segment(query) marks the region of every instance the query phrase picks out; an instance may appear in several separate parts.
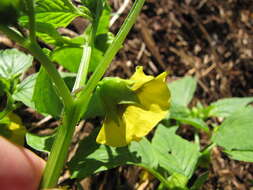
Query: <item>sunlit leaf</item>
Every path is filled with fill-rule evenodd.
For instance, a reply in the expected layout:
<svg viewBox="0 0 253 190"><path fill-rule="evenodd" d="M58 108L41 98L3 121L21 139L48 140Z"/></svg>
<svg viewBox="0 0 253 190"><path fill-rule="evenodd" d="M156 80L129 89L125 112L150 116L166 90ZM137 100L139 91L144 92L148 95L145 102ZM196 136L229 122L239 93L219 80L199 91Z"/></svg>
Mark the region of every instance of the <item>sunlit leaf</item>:
<svg viewBox="0 0 253 190"><path fill-rule="evenodd" d="M152 145L157 153L156 156L158 159L160 166L171 175L175 173L183 175L189 179L192 175L195 169L198 159L200 155L199 149L199 145L188 141L175 134L177 127L170 127L168 128L162 125L159 125L156 130L155 134L152 140Z"/></svg>
<svg viewBox="0 0 253 190"><path fill-rule="evenodd" d="M27 70L32 64L33 59L32 56L26 54L17 50L18 49L9 49L5 50L1 50L0 53L0 77L2 77L8 79L12 79L17 76L21 74Z"/></svg>
<svg viewBox="0 0 253 190"><path fill-rule="evenodd" d="M16 101L20 101L22 102L29 107L34 108L35 108L34 102L32 100L34 89L36 78L37 78L37 74L34 74L29 76L19 84L18 84L16 89L13 95L13 97Z"/></svg>
<svg viewBox="0 0 253 190"><path fill-rule="evenodd" d="M242 108L246 107L249 103L253 102L253 97L249 97L239 98L233 97L235 98L229 98L221 99L217 101L212 103L209 107L210 107L210 110L208 115L211 117L211 116L222 117L227 117L233 113L234 112Z"/></svg>

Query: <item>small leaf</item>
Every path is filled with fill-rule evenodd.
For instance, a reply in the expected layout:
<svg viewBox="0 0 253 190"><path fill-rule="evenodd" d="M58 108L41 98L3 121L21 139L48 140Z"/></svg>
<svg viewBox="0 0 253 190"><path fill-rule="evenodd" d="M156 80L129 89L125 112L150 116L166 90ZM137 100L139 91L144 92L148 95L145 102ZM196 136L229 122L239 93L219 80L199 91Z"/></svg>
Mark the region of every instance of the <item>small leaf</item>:
<svg viewBox="0 0 253 190"><path fill-rule="evenodd" d="M16 77L26 71L32 64L33 59L32 56L24 54L16 49L10 49L6 50L1 50L0 53L0 77L2 77L8 79L12 79Z"/></svg>
<svg viewBox="0 0 253 190"><path fill-rule="evenodd" d="M35 85L34 90L33 96L32 100L34 101L36 110L41 113L44 113L49 114L53 116L60 116L63 106L61 101L58 95L57 95L55 87L54 87L52 82L45 70L41 67L41 68L38 74Z"/></svg>
<svg viewBox="0 0 253 190"><path fill-rule="evenodd" d="M57 133L50 134L52 135L39 136L31 133L27 133L26 136L26 141L29 146L39 151L50 153L50 151L52 147L56 134Z"/></svg>
<svg viewBox="0 0 253 190"><path fill-rule="evenodd" d="M91 135L82 140L77 151L75 155L68 164L69 167L72 174L72 178L83 178L96 173L116 167L122 165L129 164L140 165L148 168L151 167L156 167L157 163L157 160L153 152L153 150L148 140L144 139L139 142L133 142L130 146L126 147L115 148L104 145L97 144L95 140L97 135L97 131Z"/></svg>
<svg viewBox="0 0 253 190"><path fill-rule="evenodd" d="M175 134L177 127L172 127L168 128L162 125L159 125L156 130L155 134L152 140L152 145L155 149L158 160L160 166L171 175L175 173L183 175L189 179L192 175L200 155L199 149L199 145L190 142L186 140Z"/></svg>
<svg viewBox="0 0 253 190"><path fill-rule="evenodd" d="M246 97L244 98L229 98L221 99L216 102L212 103L209 107L210 107L209 116L209 117L213 116L220 117L227 117L233 113L234 112L242 108L247 106L249 103L253 102L253 97Z"/></svg>
<svg viewBox="0 0 253 190"><path fill-rule="evenodd" d="M227 151L233 151L237 150L244 151L253 151L253 109L252 107L248 107L239 110L230 115L221 125L215 132L212 139L216 144L223 147Z"/></svg>
<svg viewBox="0 0 253 190"><path fill-rule="evenodd" d="M171 101L172 99L172 104L183 106L187 107L191 100L192 100L194 93L196 89L197 83L196 79L188 76L181 79L177 80L173 82L168 85L171 92L171 97L172 95Z"/></svg>
<svg viewBox="0 0 253 190"><path fill-rule="evenodd" d="M18 84L16 89L13 95L14 100L23 102L25 105L34 109L35 109L35 106L33 101L32 100L33 95L34 91L35 82L37 77L37 74L34 74L29 76L19 84Z"/></svg>

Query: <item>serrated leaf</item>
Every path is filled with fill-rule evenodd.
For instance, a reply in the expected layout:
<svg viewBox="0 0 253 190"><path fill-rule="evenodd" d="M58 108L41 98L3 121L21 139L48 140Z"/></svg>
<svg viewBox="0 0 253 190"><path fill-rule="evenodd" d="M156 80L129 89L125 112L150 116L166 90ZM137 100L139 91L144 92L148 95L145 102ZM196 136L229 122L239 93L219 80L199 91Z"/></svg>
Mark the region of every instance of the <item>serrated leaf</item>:
<svg viewBox="0 0 253 190"><path fill-rule="evenodd" d="M64 0L36 0L35 5L35 10L36 22L48 23L53 25L55 28L68 26L76 17L81 16L85 16L85 13L80 14L82 13L76 10L78 9L73 9L72 7L67 5ZM29 22L28 21L28 16L24 16L19 19L19 22L23 25L24 25Z"/></svg>
<svg viewBox="0 0 253 190"><path fill-rule="evenodd" d="M152 145L155 150L158 161L160 166L171 175L175 173L183 175L189 179L192 175L200 155L199 149L199 145L190 142L186 140L175 134L177 127L172 127L168 128L162 125L159 125L156 130L155 134L152 140Z"/></svg>
<svg viewBox="0 0 253 190"><path fill-rule="evenodd" d="M253 97L238 98L234 97L235 98L229 98L221 99L217 101L212 103L209 107L210 107L210 110L208 114L210 118L212 116L221 117L227 117L233 113L234 112L242 108L247 106L249 103L253 102Z"/></svg>
<svg viewBox="0 0 253 190"><path fill-rule="evenodd" d="M35 109L35 106L33 101L32 100L34 89L35 83L37 76L37 74L34 74L29 76L19 84L18 84L16 89L13 95L14 100L23 102L25 105L34 109Z"/></svg>
<svg viewBox="0 0 253 190"><path fill-rule="evenodd" d="M90 136L82 140L77 151L75 155L68 164L69 167L72 174L72 178L83 178L90 175L122 165L129 164L140 165L148 168L151 167L156 167L157 163L157 160L153 152L153 150L148 140L144 139L139 142L134 142L128 147L115 148L104 145L100 145L96 143L95 139L97 134L97 131Z"/></svg>
<svg viewBox="0 0 253 190"><path fill-rule="evenodd" d="M36 22L37 35L40 39L46 43L55 45L55 44L59 45L63 45L67 40L63 40L65 39L61 36L53 25L48 23Z"/></svg>
<svg viewBox="0 0 253 190"><path fill-rule="evenodd" d="M168 85L171 92L171 96L172 104L173 106L173 104L187 107L191 100L192 100L195 90L196 90L197 82L195 78L188 76L181 79L177 80L173 82Z"/></svg>
<svg viewBox="0 0 253 190"><path fill-rule="evenodd" d="M56 133L51 134L49 135L39 136L31 133L27 133L26 136L26 141L28 145L36 150L44 152L50 153L50 151L52 147L56 134Z"/></svg>
<svg viewBox="0 0 253 190"><path fill-rule="evenodd" d="M247 107L249 108L244 108L237 111L230 115L221 125L215 132L212 139L213 142L229 151L241 150L242 151L253 151L253 108L251 107Z"/></svg>
<svg viewBox="0 0 253 190"><path fill-rule="evenodd" d="M8 49L6 50L1 50L0 53L0 77L2 77L8 79L12 79L26 71L32 64L33 59L32 56L24 54L24 53L19 51L16 49Z"/></svg>
<svg viewBox="0 0 253 190"><path fill-rule="evenodd" d="M75 19L77 16L81 16L81 15L77 13L71 8L65 4L64 0L37 0L36 3L36 21L38 22L42 22L51 24L55 27L57 28L60 27L65 27L69 25L71 21Z"/></svg>
<svg viewBox="0 0 253 190"><path fill-rule="evenodd" d="M35 105L36 110L41 113L49 114L56 117L56 116L60 116L63 106L61 101L59 97L53 84L46 71L41 67L37 77L34 90L33 97L32 99Z"/></svg>

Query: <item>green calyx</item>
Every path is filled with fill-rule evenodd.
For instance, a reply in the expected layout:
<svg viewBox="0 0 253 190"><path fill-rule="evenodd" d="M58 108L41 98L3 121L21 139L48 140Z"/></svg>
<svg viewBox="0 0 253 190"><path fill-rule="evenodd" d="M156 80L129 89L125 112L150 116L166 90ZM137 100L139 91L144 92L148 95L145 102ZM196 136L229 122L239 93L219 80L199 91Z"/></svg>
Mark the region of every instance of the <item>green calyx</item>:
<svg viewBox="0 0 253 190"><path fill-rule="evenodd" d="M21 1L19 0L0 0L0 24L5 25L12 25L16 24L18 19L20 15L20 11Z"/></svg>

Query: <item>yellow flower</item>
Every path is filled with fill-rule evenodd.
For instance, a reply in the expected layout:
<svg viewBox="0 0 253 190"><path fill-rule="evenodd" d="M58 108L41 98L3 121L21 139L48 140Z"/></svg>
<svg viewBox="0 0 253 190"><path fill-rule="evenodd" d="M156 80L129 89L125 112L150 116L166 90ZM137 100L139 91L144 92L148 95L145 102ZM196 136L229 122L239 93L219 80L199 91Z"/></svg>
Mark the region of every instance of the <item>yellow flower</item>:
<svg viewBox="0 0 253 190"><path fill-rule="evenodd" d="M1 135L5 137L11 141L15 143L20 145L24 145L24 141L25 137L26 129L23 125L20 117L17 115L13 113L9 113L5 118L6 120L6 124L0 124L1 130L0 136Z"/></svg>
<svg viewBox="0 0 253 190"><path fill-rule="evenodd" d="M109 110L107 106L106 113L104 121L101 129L97 137L96 141L101 144L106 144L110 146L118 147L125 146L132 141L138 141L144 136L148 134L166 115L168 111L170 104L170 93L165 81L166 76L165 72L156 77L150 76L145 75L142 67L137 67L134 75L130 79L129 84L133 83L129 87L132 93L137 97L138 101L136 102L125 100L117 101L117 105L116 109ZM121 93L114 91L114 96Z"/></svg>

